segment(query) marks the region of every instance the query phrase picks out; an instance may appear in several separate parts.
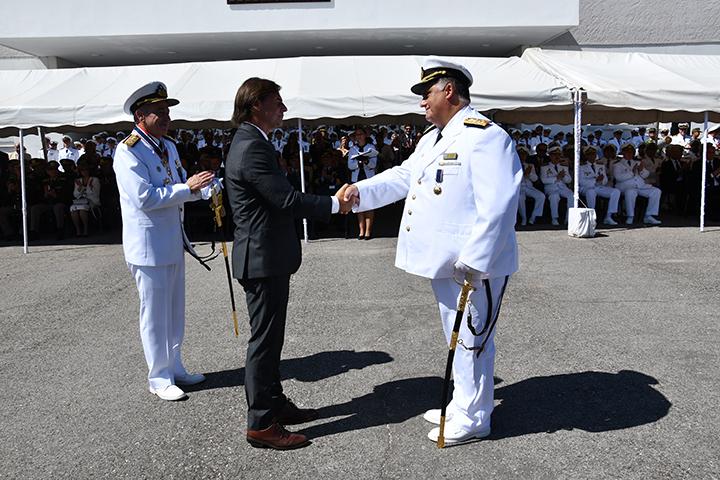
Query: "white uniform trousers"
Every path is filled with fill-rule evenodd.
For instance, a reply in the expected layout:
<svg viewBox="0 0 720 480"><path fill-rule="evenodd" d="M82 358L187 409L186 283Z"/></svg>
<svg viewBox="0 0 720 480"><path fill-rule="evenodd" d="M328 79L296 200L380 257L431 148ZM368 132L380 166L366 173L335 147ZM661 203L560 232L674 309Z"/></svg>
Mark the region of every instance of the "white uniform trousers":
<svg viewBox="0 0 720 480"><path fill-rule="evenodd" d="M495 350L494 337L495 329L493 329L482 353L478 358L475 350L468 350L462 344L457 345L453 363L454 388L447 412L452 418L452 423L468 431L475 431L481 428L490 428L491 416L494 406L494 366ZM461 288L452 278L432 279L431 284L438 303L447 345L449 345ZM482 329L487 317L487 299L485 289L481 281L477 281L476 290L470 294L470 301L458 335L465 346L472 347L481 345L486 335L475 337L467 326L467 316L470 311L474 329L479 333ZM505 277L489 279L492 294L494 315L498 313L498 304L505 282Z"/></svg>
<svg viewBox="0 0 720 480"><path fill-rule="evenodd" d="M140 299L140 335L149 372L148 377L150 387L154 391L175 383L175 376L187 374L181 360L181 347L184 335L185 313L185 267L184 260L180 263L163 266L140 266L128 264L136 283Z"/></svg>
<svg viewBox="0 0 720 480"><path fill-rule="evenodd" d="M623 191L626 214L629 218L634 216L636 199L638 195L644 197L648 198L648 204L645 212L645 216L658 214L661 195L661 190L650 185L645 185L640 188L630 188Z"/></svg>
<svg viewBox="0 0 720 480"><path fill-rule="evenodd" d="M568 209L572 207L574 203L574 196L573 191L564 185L558 185L557 189L552 189L555 190L550 193L546 191L546 195L550 203L551 217L556 220L559 216L558 211L560 199L561 196L567 200L567 207ZM567 220L567 211L565 217Z"/></svg>
<svg viewBox="0 0 720 480"><path fill-rule="evenodd" d="M523 221L527 221L526 206L525 204L527 195L533 199L533 210L531 216L532 219L542 216L545 200L545 194L533 187L521 185L519 192L518 210L521 218Z"/></svg>
<svg viewBox="0 0 720 480"><path fill-rule="evenodd" d="M581 189L581 193L585 195L588 208L595 208L596 202L596 197L598 196L609 199L607 215L615 214L618 210L618 206L620 195L620 190L602 185L595 185L597 186Z"/></svg>

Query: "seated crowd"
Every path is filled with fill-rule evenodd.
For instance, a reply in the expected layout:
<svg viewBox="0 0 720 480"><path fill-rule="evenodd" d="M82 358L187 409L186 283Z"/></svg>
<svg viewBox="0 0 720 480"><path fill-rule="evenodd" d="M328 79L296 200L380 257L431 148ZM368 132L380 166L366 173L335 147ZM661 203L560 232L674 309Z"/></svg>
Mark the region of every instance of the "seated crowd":
<svg viewBox="0 0 720 480"><path fill-rule="evenodd" d="M614 131L613 138L605 140L601 131L595 131L582 138L579 192L585 205L596 209L598 196L607 201L598 207L605 224L614 225L619 221L635 223L637 196L647 198L647 204L639 215L645 224L658 224L660 211L693 216L699 208L702 147L699 129L695 129L687 136L688 124L680 124L677 135L651 128L634 130L629 138L623 138L623 130ZM103 132L78 142L65 135L62 147L47 139L46 149L33 156L24 151L30 237L51 234L63 239L68 229L80 238L95 230L120 226L118 191L112 166L115 147L126 135L120 131L113 137ZM277 152L278 164L291 183L299 190L304 176L306 191L322 195L331 195L345 183L353 183L399 164L410 156L422 134L422 128L410 125L397 125L357 127L340 125L309 130L275 129L270 140ZM521 225L533 224L543 217L546 198L549 204L549 222L556 226L567 219L567 213L560 214L560 201L565 198L566 209L573 205L573 138L561 132L555 134L539 125L532 131L510 130L524 169L518 208ZM232 130L181 130L173 132L181 161L189 176L204 170L213 170L220 179L224 176L223 162L232 140ZM20 230L21 193L20 182L20 149L18 144L14 153L0 155L0 233L4 239L18 238ZM706 213L714 220L720 212L720 160L716 156L719 137L710 137L707 156ZM371 239L374 219L372 211L357 216L359 239ZM192 211L208 207L200 201L187 210L192 222ZM202 224L212 228L211 216L204 211L200 214L211 222ZM301 153L305 168L302 177L299 169Z"/></svg>
<svg viewBox="0 0 720 480"><path fill-rule="evenodd" d="M677 134L671 136L667 130L662 130L659 137L655 128L632 130L630 138L623 138L623 130L616 130L607 142L599 129L581 139L580 166L578 173L579 192L582 202L590 208L596 208L597 197L606 199L608 203L601 208L604 225L617 225L615 217L622 210L623 218L617 218L629 225L635 222L637 196L647 198L647 204L641 214L643 223L653 225L661 223L657 218L661 211L681 215L696 215L700 206L700 191L703 163L707 166L706 189L706 213L710 219L717 220L720 214L720 159L716 155L720 150L720 136L708 136L707 157L703 162L703 146L699 129L693 129L692 134L686 135L689 124L681 123ZM550 222L559 226L561 216L559 210L560 199L565 198L567 209L573 205L574 169L574 141L572 135L561 133L555 134L539 125L534 131L511 131L524 171L518 208L521 225L533 224L543 215L546 198L549 202ZM526 214L531 202L532 207L530 217ZM567 223L567 212L563 219Z"/></svg>

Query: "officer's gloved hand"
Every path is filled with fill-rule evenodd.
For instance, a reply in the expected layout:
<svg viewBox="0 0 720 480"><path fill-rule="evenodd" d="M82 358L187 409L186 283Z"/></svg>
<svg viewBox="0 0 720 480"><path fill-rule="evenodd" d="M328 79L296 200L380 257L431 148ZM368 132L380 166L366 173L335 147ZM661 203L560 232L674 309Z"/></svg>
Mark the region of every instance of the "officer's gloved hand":
<svg viewBox="0 0 720 480"><path fill-rule="evenodd" d="M474 285L484 278L488 278L486 273L473 269L462 262L458 260L454 265L454 270L453 277L455 281L461 285L467 280Z"/></svg>

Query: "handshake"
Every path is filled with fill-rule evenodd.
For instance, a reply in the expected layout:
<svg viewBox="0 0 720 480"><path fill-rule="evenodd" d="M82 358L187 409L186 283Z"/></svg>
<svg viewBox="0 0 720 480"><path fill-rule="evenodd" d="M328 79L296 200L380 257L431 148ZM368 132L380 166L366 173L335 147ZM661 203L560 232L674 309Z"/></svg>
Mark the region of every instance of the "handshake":
<svg viewBox="0 0 720 480"><path fill-rule="evenodd" d="M345 214L349 213L355 205L359 205L359 192L356 186L347 184L345 184L336 192L335 196L338 200L340 205L340 213Z"/></svg>

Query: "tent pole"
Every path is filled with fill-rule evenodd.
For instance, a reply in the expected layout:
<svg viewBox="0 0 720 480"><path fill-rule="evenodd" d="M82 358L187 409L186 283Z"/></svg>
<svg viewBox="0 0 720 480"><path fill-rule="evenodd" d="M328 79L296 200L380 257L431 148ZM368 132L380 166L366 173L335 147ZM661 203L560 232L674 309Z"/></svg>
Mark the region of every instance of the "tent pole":
<svg viewBox="0 0 720 480"><path fill-rule="evenodd" d="M582 106L581 102L582 96L581 92L578 88L573 94L574 118L574 170L573 175L574 179L574 189L573 193L574 201L574 208L578 208L579 202L579 175L581 140L582 130L581 128Z"/></svg>
<svg viewBox="0 0 720 480"><path fill-rule="evenodd" d="M707 110L704 114L703 142L702 159L702 168L701 191L700 220L700 232L704 232L705 218L706 186L707 170L707 152L708 130L708 113Z"/></svg>
<svg viewBox="0 0 720 480"><path fill-rule="evenodd" d="M48 161L48 157L47 153L48 145L46 144L43 129L42 127L37 127L37 133L40 139L42 148L43 155L44 161Z"/></svg>
<svg viewBox="0 0 720 480"><path fill-rule="evenodd" d="M305 193L305 186L304 163L304 154L302 142L302 119L298 118L298 141L300 161L300 171L301 189L302 193ZM303 226L304 240L306 244L308 241L308 229L307 218L302 218Z"/></svg>
<svg viewBox="0 0 720 480"><path fill-rule="evenodd" d="M21 182L21 207L22 217L23 239L23 251L26 255L28 252L28 236L27 213L26 181L25 162L25 155L23 135L24 134L23 129L19 129L19 152L18 156L20 164Z"/></svg>

